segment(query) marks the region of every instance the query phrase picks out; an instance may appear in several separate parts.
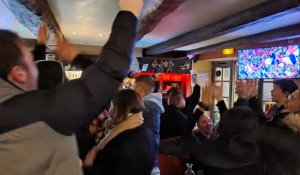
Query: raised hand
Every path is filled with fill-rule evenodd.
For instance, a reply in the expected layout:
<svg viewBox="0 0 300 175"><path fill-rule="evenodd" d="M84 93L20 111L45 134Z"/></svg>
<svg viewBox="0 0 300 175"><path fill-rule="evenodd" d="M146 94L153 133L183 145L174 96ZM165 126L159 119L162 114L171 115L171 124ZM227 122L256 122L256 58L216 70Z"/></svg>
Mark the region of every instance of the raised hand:
<svg viewBox="0 0 300 175"><path fill-rule="evenodd" d="M247 84L246 81L241 80L237 80L236 85L236 93L237 93L239 98L242 99L247 99L249 97L248 92Z"/></svg>
<svg viewBox="0 0 300 175"><path fill-rule="evenodd" d="M258 92L258 81L256 80L248 80L246 83L247 88L248 86L248 94L250 98L253 97L257 96Z"/></svg>
<svg viewBox="0 0 300 175"><path fill-rule="evenodd" d="M78 53L68 42L64 41L60 38L57 38L57 46L54 52L55 52L55 53L61 61L71 62L76 56Z"/></svg>
<svg viewBox="0 0 300 175"><path fill-rule="evenodd" d="M202 98L201 102L207 107L210 107L213 103L213 86L211 85L212 84L207 82L205 85L204 87L203 85L202 92Z"/></svg>
<svg viewBox="0 0 300 175"><path fill-rule="evenodd" d="M38 30L38 36L37 40L38 44L42 44L45 45L48 39L47 32L47 25L45 23L41 22L41 23Z"/></svg>
<svg viewBox="0 0 300 175"><path fill-rule="evenodd" d="M143 5L143 0L120 0L119 2L120 10L124 11L128 11L133 13L136 17L138 17L142 9Z"/></svg>
<svg viewBox="0 0 300 175"><path fill-rule="evenodd" d="M223 100L223 88L224 87L215 85L213 89L213 96L218 102Z"/></svg>

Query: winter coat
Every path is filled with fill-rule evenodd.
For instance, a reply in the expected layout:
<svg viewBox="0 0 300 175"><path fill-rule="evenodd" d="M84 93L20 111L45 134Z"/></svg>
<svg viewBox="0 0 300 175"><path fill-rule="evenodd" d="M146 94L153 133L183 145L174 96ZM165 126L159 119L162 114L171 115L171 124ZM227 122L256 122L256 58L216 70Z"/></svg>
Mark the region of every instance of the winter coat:
<svg viewBox="0 0 300 175"><path fill-rule="evenodd" d="M182 111L185 115L190 116L193 114L193 111L197 104L198 104L200 96L200 86L197 84L196 84L193 89L193 91L191 95L190 97L189 95L189 97L185 99L186 103L186 104Z"/></svg>
<svg viewBox="0 0 300 175"><path fill-rule="evenodd" d="M183 149L189 154L194 165L195 170L202 169L206 175L237 175L241 174L246 175L259 175L261 172L261 165L259 159L259 153L257 144L254 138L243 135L243 137L238 136L234 136L241 139L230 139L218 138L202 140L199 140L196 135L190 135L185 138ZM189 127L194 125L196 121L197 117L201 116L204 112L197 108L191 121L195 122L189 125ZM225 111L226 113L227 108L223 100L217 103L218 106L222 117Z"/></svg>
<svg viewBox="0 0 300 175"><path fill-rule="evenodd" d="M265 175L300 175L300 153L299 149L300 145L300 114L290 113L281 121L279 127L265 127L261 128L260 137L260 142L262 146L262 158L265 163Z"/></svg>
<svg viewBox="0 0 300 175"><path fill-rule="evenodd" d="M288 115L279 111L283 109L282 105L277 111L272 121L266 123L266 125L261 126L259 133L259 138L258 142L260 146L260 156L262 164L261 167L262 167L260 172L265 175L300 175L299 169L300 165L300 151L298 151L300 146L300 137L299 132L295 133L291 128L300 128L300 124L299 117L288 117ZM235 105L240 105L248 106L255 110L260 118L259 118L262 123L264 116L262 112L260 104L257 99L258 98L254 97L249 99L249 101L243 100L239 100ZM224 107L223 112L226 110Z"/></svg>
<svg viewBox="0 0 300 175"><path fill-rule="evenodd" d="M134 129L127 130L118 135L109 142L97 155L96 159L94 163L94 167L95 175L149 175L152 169L155 156L154 150L154 146L153 142L154 138L153 133L149 129L142 125Z"/></svg>
<svg viewBox="0 0 300 175"><path fill-rule="evenodd" d="M161 118L160 133L161 139L165 139L173 137L181 136L185 133L185 129L187 125L187 116L183 113L182 113L180 109L179 109L173 105L168 105L165 112L162 116Z"/></svg>
<svg viewBox="0 0 300 175"><path fill-rule="evenodd" d="M185 134L188 123L188 119L186 115L178 108L173 105L168 105L165 112L162 116L161 118L160 131L160 153L167 154L176 154L178 155L182 154L181 145L182 141L182 137Z"/></svg>

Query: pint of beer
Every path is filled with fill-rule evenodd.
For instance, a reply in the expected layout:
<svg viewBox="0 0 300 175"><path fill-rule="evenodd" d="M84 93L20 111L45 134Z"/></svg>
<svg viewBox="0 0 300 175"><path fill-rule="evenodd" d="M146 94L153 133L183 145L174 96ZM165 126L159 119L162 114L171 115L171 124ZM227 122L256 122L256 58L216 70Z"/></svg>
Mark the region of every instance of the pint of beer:
<svg viewBox="0 0 300 175"><path fill-rule="evenodd" d="M271 118L275 115L277 108L275 105L277 104L274 102L266 102L265 109L265 114L266 118Z"/></svg>
<svg viewBox="0 0 300 175"><path fill-rule="evenodd" d="M272 102L266 102L265 107L265 112L272 110L270 109L277 103Z"/></svg>

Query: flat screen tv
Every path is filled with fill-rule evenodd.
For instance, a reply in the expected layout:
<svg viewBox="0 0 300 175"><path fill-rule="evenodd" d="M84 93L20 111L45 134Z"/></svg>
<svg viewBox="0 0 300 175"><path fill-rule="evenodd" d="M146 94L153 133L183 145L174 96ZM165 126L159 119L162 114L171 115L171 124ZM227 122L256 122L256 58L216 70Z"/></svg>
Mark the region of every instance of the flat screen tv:
<svg viewBox="0 0 300 175"><path fill-rule="evenodd" d="M238 79L266 79L289 78L300 78L300 63L299 56L300 45L290 45L288 46L284 46L264 48L258 48L250 49L238 50Z"/></svg>

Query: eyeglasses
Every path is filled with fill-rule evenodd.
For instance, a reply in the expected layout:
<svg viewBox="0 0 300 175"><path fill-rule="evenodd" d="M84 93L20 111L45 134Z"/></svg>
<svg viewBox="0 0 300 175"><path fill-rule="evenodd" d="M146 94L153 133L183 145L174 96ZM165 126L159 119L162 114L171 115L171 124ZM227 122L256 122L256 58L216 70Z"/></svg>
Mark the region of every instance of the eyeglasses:
<svg viewBox="0 0 300 175"><path fill-rule="evenodd" d="M293 97L290 93L288 97L289 102L291 102L295 101L295 97Z"/></svg>

